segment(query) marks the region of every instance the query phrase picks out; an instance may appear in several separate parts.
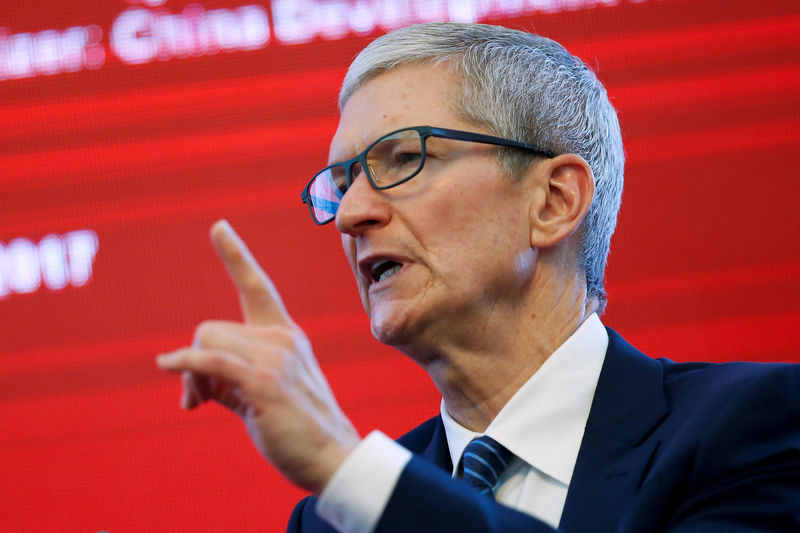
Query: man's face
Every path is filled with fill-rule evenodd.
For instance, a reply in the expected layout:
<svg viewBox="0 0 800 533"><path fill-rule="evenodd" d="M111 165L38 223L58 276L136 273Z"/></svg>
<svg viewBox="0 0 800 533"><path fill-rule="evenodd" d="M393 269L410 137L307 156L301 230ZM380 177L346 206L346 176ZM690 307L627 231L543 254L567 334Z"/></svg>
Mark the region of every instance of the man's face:
<svg viewBox="0 0 800 533"><path fill-rule="evenodd" d="M485 330L504 323L503 316L514 316L533 274L536 256L530 245L528 178L514 182L503 173L493 146L429 137L423 171L408 182L384 191L373 190L363 175L356 179L342 200L335 221L341 234L344 250L356 279L359 292L376 339L412 352L426 351L444 339L467 343L470 335L501 332ZM451 108L459 81L442 65L406 65L373 78L355 92L345 106L331 146L330 162L336 162L351 158L380 136L403 127L426 125L484 133L490 132L460 118ZM390 276L377 279L388 265Z"/></svg>

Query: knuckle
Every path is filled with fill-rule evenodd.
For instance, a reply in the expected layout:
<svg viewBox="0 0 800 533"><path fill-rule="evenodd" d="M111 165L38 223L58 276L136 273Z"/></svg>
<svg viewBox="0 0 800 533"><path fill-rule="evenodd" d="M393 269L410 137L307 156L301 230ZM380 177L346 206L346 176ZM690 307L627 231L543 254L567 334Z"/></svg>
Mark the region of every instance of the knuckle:
<svg viewBox="0 0 800 533"><path fill-rule="evenodd" d="M216 374L228 367L228 362L226 357L222 353L216 352L209 352L206 357L206 366L212 373Z"/></svg>
<svg viewBox="0 0 800 533"><path fill-rule="evenodd" d="M195 331L195 343L201 346L206 346L211 345L218 334L219 328L219 322L215 321L204 321L198 325Z"/></svg>
<svg viewBox="0 0 800 533"><path fill-rule="evenodd" d="M259 327L259 337L268 345L275 358L281 359L284 364L292 361L299 356L303 356L313 353L310 341L303 330L293 323L288 324L272 324Z"/></svg>
<svg viewBox="0 0 800 533"><path fill-rule="evenodd" d="M248 374L248 379L242 383L242 390L249 396L265 396L269 397L274 395L276 391L281 389L282 380L280 371L274 367L269 365L261 365Z"/></svg>
<svg viewBox="0 0 800 533"><path fill-rule="evenodd" d="M296 361L296 357L292 351L281 347L275 347L264 354L257 366L257 370L278 379L282 379L293 372L293 366Z"/></svg>
<svg viewBox="0 0 800 533"><path fill-rule="evenodd" d="M191 359L191 355L192 353L191 348L182 348L177 350L172 353L172 357L174 358L174 362L178 365L183 366L187 364Z"/></svg>
<svg viewBox="0 0 800 533"><path fill-rule="evenodd" d="M277 370L274 366L270 365L259 365L253 372L255 378L257 382L268 384L277 381L278 374Z"/></svg>
<svg viewBox="0 0 800 533"><path fill-rule="evenodd" d="M251 296L259 296L264 292L265 282L264 277L258 272L254 270L248 270L246 273L242 274L241 281L242 289Z"/></svg>
<svg viewBox="0 0 800 533"><path fill-rule="evenodd" d="M312 352L312 348L310 339L304 334L305 333L301 331L293 335L293 340L295 349L299 351Z"/></svg>
<svg viewBox="0 0 800 533"><path fill-rule="evenodd" d="M277 347L285 347L290 346L294 343L292 338L293 334L291 330L286 326L282 324L271 324L260 327L260 335L262 339Z"/></svg>

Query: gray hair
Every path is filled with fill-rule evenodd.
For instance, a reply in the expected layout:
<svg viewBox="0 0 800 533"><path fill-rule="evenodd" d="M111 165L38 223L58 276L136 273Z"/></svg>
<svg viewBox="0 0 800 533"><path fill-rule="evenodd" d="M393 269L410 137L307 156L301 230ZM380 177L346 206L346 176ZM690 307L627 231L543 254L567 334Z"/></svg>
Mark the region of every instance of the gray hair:
<svg viewBox="0 0 800 533"><path fill-rule="evenodd" d="M584 158L592 170L595 182L595 193L590 209L581 226L581 238L578 259L586 278L588 296L597 298L602 313L607 299L603 284L603 276L620 205L623 183L624 155L618 118L604 88L592 71L555 41L530 33L492 25L450 23L429 23L406 27L379 37L359 53L350 66L344 80L339 99L340 110L363 82L403 64L445 63L461 75L462 86L454 104L455 111L468 121L484 127L495 135L537 145L559 153L575 153ZM500 162L511 176L519 176L535 157L517 150L504 150L499 153Z"/></svg>

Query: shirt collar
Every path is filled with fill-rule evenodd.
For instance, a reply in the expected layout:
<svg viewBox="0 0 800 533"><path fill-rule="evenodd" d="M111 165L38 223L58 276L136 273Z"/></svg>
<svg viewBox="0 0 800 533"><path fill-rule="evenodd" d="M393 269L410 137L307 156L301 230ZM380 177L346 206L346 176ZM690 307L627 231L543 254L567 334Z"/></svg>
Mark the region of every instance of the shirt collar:
<svg viewBox="0 0 800 533"><path fill-rule="evenodd" d="M527 382L523 384L490 424L485 433L506 447L518 458L547 475L568 486L572 475L608 344L608 335L597 314L592 313L579 327L544 363ZM455 474L463 451L471 440L480 435L460 425L448 413L442 400L441 413Z"/></svg>

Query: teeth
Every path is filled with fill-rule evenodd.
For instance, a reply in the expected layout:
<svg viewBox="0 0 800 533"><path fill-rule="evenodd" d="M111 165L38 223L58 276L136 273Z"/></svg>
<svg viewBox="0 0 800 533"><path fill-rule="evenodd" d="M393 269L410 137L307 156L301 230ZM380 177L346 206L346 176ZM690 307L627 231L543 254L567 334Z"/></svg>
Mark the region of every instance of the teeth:
<svg viewBox="0 0 800 533"><path fill-rule="evenodd" d="M390 262L387 260L381 260L372 265L373 266L369 269L373 279L377 279L380 276L381 270L384 266Z"/></svg>
<svg viewBox="0 0 800 533"><path fill-rule="evenodd" d="M382 281L390 277L401 270L402 266L402 265L398 264L394 266L385 271L379 276L378 281Z"/></svg>

